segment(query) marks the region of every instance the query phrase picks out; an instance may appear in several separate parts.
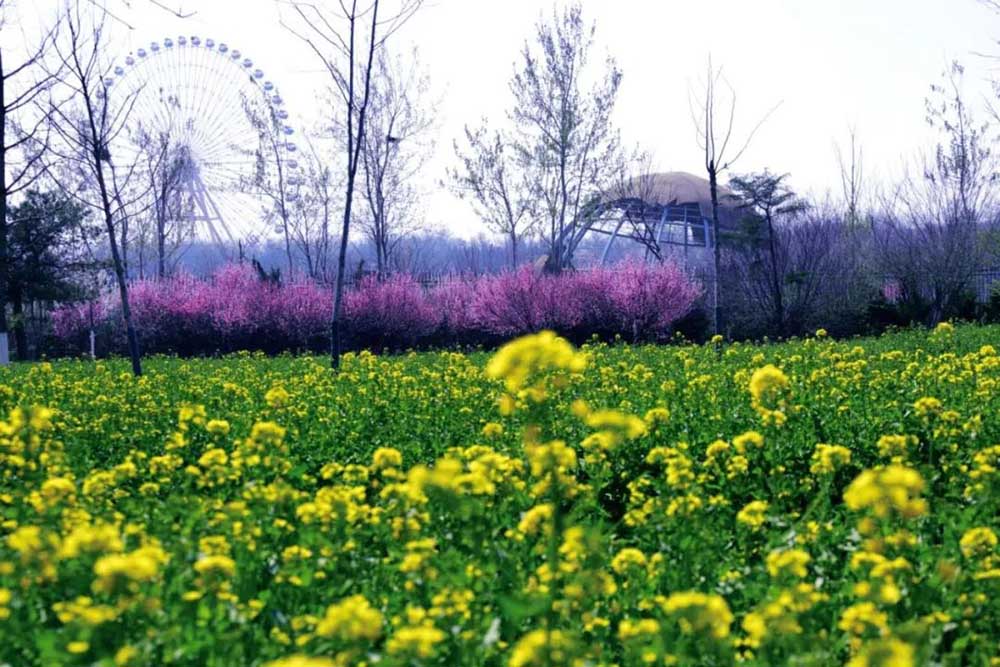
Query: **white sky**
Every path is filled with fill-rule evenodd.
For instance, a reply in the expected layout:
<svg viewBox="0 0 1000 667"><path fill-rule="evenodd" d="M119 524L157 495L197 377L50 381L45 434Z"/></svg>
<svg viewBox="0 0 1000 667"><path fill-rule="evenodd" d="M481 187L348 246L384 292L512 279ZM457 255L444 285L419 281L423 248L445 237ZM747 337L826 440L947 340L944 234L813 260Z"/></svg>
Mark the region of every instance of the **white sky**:
<svg viewBox="0 0 1000 667"><path fill-rule="evenodd" d="M840 187L833 141L846 142L848 126L855 125L864 150L866 170L877 178L889 178L930 139L924 118L924 97L953 58L966 64L966 88L971 100L984 101L991 91L987 81L994 64L976 53L1000 53L1000 17L974 0L582 0L586 19L597 21L597 53L611 52L625 74L615 117L627 141L652 151L657 168L700 172L702 165L689 113L687 85L702 75L709 52L738 93L737 132L748 130L770 107L782 102L735 168L741 172L765 168L790 173L792 186L817 195ZM437 184L454 161L452 143L466 125L484 116L499 124L511 99L508 84L520 49L541 13L550 14L549 0L430 0L389 45L397 53L416 43L435 89L438 130L436 150L425 171L428 221L467 237L482 231L470 208ZM308 128L323 109L317 108L316 95L327 84L313 55L278 25L275 0L163 0L198 14L182 22L140 0L109 0L136 29L119 28L124 52L169 36L197 34L226 42L253 59L282 90L295 125ZM42 14L53 0L19 0L20 9Z"/></svg>

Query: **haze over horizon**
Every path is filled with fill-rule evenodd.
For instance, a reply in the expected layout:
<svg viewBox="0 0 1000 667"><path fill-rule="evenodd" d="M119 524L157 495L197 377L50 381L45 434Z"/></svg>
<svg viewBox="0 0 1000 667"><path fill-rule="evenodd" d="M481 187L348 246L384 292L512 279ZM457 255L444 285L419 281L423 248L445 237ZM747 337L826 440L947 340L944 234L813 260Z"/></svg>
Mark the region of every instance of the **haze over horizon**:
<svg viewBox="0 0 1000 667"><path fill-rule="evenodd" d="M993 96L989 80L996 63L982 54L1000 53L994 38L1000 34L1000 17L977 0L894 0L803 3L792 0L719 0L714 3L582 0L585 18L597 24L594 59L606 52L614 56L625 75L614 115L626 142L652 152L656 169L704 172L688 105L688 86L704 73L708 54L723 68L738 97L737 134L741 135L779 103L735 168L736 173L765 169L791 174L790 183L800 192L817 196L840 189L834 142L846 144L850 126L856 129L870 180L888 181L900 175L904 163L932 145L933 135L925 121L924 98L954 59L966 66L966 94L982 109ZM423 208L427 223L469 238L485 231L469 206L440 185L455 162L452 144L464 127L486 117L500 125L512 100L508 84L520 51L539 17L551 11L551 3L526 0L493 3L482 0L434 0L425 4L388 44L392 53L406 53L415 45L433 86L429 101L437 111L436 145L421 178L427 195ZM148 3L120 3L115 31L123 59L128 52L168 36L201 34L241 49L280 86L296 128L309 130L322 117L316 94L327 86L327 78L311 51L279 25L280 2L273 0L189 0L169 3L195 15L181 20ZM48 17L58 0L42 0L20 10L37 17Z"/></svg>

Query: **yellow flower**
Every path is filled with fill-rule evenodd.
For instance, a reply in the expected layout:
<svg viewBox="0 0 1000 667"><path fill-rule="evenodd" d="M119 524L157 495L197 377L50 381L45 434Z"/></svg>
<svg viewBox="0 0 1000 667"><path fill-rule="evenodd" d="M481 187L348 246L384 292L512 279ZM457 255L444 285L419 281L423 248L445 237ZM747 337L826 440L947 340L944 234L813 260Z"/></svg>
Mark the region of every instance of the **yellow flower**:
<svg viewBox="0 0 1000 667"><path fill-rule="evenodd" d="M917 414L924 417L940 412L942 408L942 403L939 399L932 397L922 397L915 402L913 406Z"/></svg>
<svg viewBox="0 0 1000 667"><path fill-rule="evenodd" d="M886 631L888 626L888 619L886 614L878 609L873 602L861 602L848 607L842 613L837 628L858 636L865 634L868 629L873 629L880 633Z"/></svg>
<svg viewBox="0 0 1000 667"><path fill-rule="evenodd" d="M755 530L760 528L766 520L766 515L769 505L766 501L752 501L739 511L736 518L739 522L744 524Z"/></svg>
<svg viewBox="0 0 1000 667"><path fill-rule="evenodd" d="M759 432L753 431L748 431L733 438L733 445L740 451L746 451L747 447L751 445L758 449L764 446L764 437Z"/></svg>
<svg viewBox="0 0 1000 667"><path fill-rule="evenodd" d="M205 425L205 429L208 433L226 436L230 431L230 425L228 421L217 419L211 419Z"/></svg>
<svg viewBox="0 0 1000 667"><path fill-rule="evenodd" d="M767 636L767 624L766 619L763 614L756 612L749 612L744 618L741 623L741 627L747 634L752 645L757 646Z"/></svg>
<svg viewBox="0 0 1000 667"><path fill-rule="evenodd" d="M230 578L235 575L236 567L235 561L227 556L221 555L209 555L201 558L194 564L194 569L198 574L205 575L219 575L223 577Z"/></svg>
<svg viewBox="0 0 1000 667"><path fill-rule="evenodd" d="M313 657L300 654L297 654L266 663L264 667L343 667L342 664L326 657Z"/></svg>
<svg viewBox="0 0 1000 667"><path fill-rule="evenodd" d="M29 560L44 548L41 528L37 526L21 526L7 537L7 544L11 549L20 554L22 560Z"/></svg>
<svg viewBox="0 0 1000 667"><path fill-rule="evenodd" d="M786 573L796 577L801 578L808 576L806 567L811 560L811 556L803 550L799 549L791 549L789 550L774 550L769 553L766 560L766 564L769 574L773 577L779 577Z"/></svg>
<svg viewBox="0 0 1000 667"><path fill-rule="evenodd" d="M428 658L434 655L436 645L445 640L446 634L441 630L429 624L423 624L412 626L405 626L400 628L390 637L386 643L387 652L391 655L398 655L403 654L414 655L420 658Z"/></svg>
<svg viewBox="0 0 1000 667"><path fill-rule="evenodd" d="M895 460L902 460L906 458L909 448L917 444L917 438L911 435L882 435L877 442L877 447L881 456L887 457L891 457Z"/></svg>
<svg viewBox="0 0 1000 667"><path fill-rule="evenodd" d="M360 595L354 595L332 605L327 608L324 616L316 626L316 634L321 637L352 641L363 639L374 641L382 635L383 618L381 613L372 607L365 597Z"/></svg>
<svg viewBox="0 0 1000 667"><path fill-rule="evenodd" d="M781 370L771 363L758 369L752 374L749 385L749 391L755 402L767 406L772 406L777 399L790 385L788 378Z"/></svg>
<svg viewBox="0 0 1000 667"><path fill-rule="evenodd" d="M645 414L643 418L647 425L653 426L652 425L665 423L669 421L670 415L670 411L665 407L660 406L649 409Z"/></svg>
<svg viewBox="0 0 1000 667"><path fill-rule="evenodd" d="M851 451L845 447L838 445L833 445L818 443L811 459L810 471L814 474L830 474L851 461Z"/></svg>
<svg viewBox="0 0 1000 667"><path fill-rule="evenodd" d="M870 642L864 645L860 651L847 663L846 667L912 667L915 663L915 651L912 646L894 637Z"/></svg>
<svg viewBox="0 0 1000 667"><path fill-rule="evenodd" d="M632 439L638 438L646 432L646 423L637 417L614 410L597 410L588 413L584 419L587 426L593 429L598 429L612 432L616 434L616 441L623 438Z"/></svg>
<svg viewBox="0 0 1000 667"><path fill-rule="evenodd" d="M576 351L569 342L550 331L544 331L539 333L522 337L511 342L500 348L487 364L486 375L491 378L503 380L508 392L515 393L524 388L539 375L551 371L567 371L573 373L581 372L586 366L586 357Z"/></svg>
<svg viewBox="0 0 1000 667"><path fill-rule="evenodd" d="M998 537L990 527L977 527L966 531L960 540L960 548L963 555L967 558L972 558L985 555L992 551L998 545Z"/></svg>
<svg viewBox="0 0 1000 667"><path fill-rule="evenodd" d="M936 325L932 333L938 335L948 335L954 333L954 327L951 323L946 321L942 321Z"/></svg>
<svg viewBox="0 0 1000 667"><path fill-rule="evenodd" d="M378 470L389 468L397 468L401 466L403 461L401 452L395 448L379 447L374 453L372 459L372 468Z"/></svg>
<svg viewBox="0 0 1000 667"><path fill-rule="evenodd" d="M663 611L667 614L677 618L682 631L687 634L694 634L707 630L711 636L717 639L723 639L728 636L733 616L725 599L718 595L691 591L675 593L669 596L662 604Z"/></svg>
<svg viewBox="0 0 1000 667"><path fill-rule="evenodd" d="M270 407L275 408L286 406L290 399L290 394L283 387L277 386L268 390L265 395L265 400Z"/></svg>
<svg viewBox="0 0 1000 667"><path fill-rule="evenodd" d="M530 631L520 638L511 651L507 667L538 667L567 664L569 653L572 649L573 643L569 637L561 631L555 630L550 633L541 629Z"/></svg>
<svg viewBox="0 0 1000 667"><path fill-rule="evenodd" d="M116 554L104 556L98 559L93 566L93 571L97 578L93 584L94 591L112 593L120 585L133 586L138 583L152 581L159 573L160 567L168 561L168 556L161 548L154 546L146 546L126 554Z"/></svg>
<svg viewBox="0 0 1000 667"><path fill-rule="evenodd" d="M54 477L46 480L41 486L40 491L42 495L48 502L49 506L63 499L73 496L76 490L74 482L70 479L66 477Z"/></svg>
<svg viewBox="0 0 1000 667"><path fill-rule="evenodd" d="M199 458L198 463L202 468L218 467L225 466L228 461L228 456L224 449L218 448L213 448L208 450Z"/></svg>
<svg viewBox="0 0 1000 667"><path fill-rule="evenodd" d="M399 567L400 571L406 573L419 571L427 560L436 552L437 548L436 541L432 538L417 539L406 543L405 547L406 553Z"/></svg>
<svg viewBox="0 0 1000 667"><path fill-rule="evenodd" d="M624 548L616 554L612 560L611 567L614 572L621 574L634 567L639 568L646 567L647 559L643 552L634 548Z"/></svg>
<svg viewBox="0 0 1000 667"><path fill-rule="evenodd" d="M886 518L891 512L895 512L906 518L910 518L923 515L927 510L927 504L919 495L924 487L924 481L917 471L901 465L893 465L864 471L849 485L844 494L845 504L851 509L857 511L870 508L880 518Z"/></svg>
<svg viewBox="0 0 1000 667"><path fill-rule="evenodd" d="M482 435L487 438L492 438L497 437L503 434L504 430L501 424L494 422L488 422L483 427L481 431Z"/></svg>
<svg viewBox="0 0 1000 667"><path fill-rule="evenodd" d="M517 527L518 532L525 535L532 535L537 533L544 527L548 527L553 513L553 509L551 504L546 503L534 506L524 513Z"/></svg>
<svg viewBox="0 0 1000 667"><path fill-rule="evenodd" d="M250 440L256 443L266 445L276 445L280 444L285 434L285 429L274 422L259 422L254 424L251 430Z"/></svg>
<svg viewBox="0 0 1000 667"><path fill-rule="evenodd" d="M85 653L89 650L90 646L88 642L82 641L72 641L67 646L67 651L72 654L77 655Z"/></svg>
<svg viewBox="0 0 1000 667"><path fill-rule="evenodd" d="M117 667L125 667L134 660L139 657L140 653L138 649L133 646L125 645L116 652L114 658L114 662Z"/></svg>
<svg viewBox="0 0 1000 667"><path fill-rule="evenodd" d="M644 637L657 635L660 631L660 625L655 619L649 618L643 618L635 620L629 619L624 619L620 622L619 627L618 636L621 641L627 641L639 637Z"/></svg>

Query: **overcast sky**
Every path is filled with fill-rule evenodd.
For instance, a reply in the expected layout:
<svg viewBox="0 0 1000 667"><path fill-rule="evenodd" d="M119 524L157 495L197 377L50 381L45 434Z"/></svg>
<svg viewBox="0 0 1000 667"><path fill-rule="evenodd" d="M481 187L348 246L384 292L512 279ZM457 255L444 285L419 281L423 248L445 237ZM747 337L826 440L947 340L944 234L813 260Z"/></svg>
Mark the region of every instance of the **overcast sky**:
<svg viewBox="0 0 1000 667"><path fill-rule="evenodd" d="M745 132L768 110L781 103L735 168L740 172L765 168L791 173L791 184L801 191L819 194L839 187L834 141L846 142L848 126L855 126L865 153L865 167L875 178L888 179L931 140L924 118L924 101L929 89L954 58L966 64L966 89L971 99L983 104L991 91L988 80L994 65L980 53L1000 53L1000 18L976 0L582 0L586 19L597 21L597 52L609 52L625 73L615 118L627 141L651 151L658 169L699 172L703 169L689 113L688 86L703 73L709 53L738 93L737 133ZM390 43L392 51L405 51L415 44L432 79L438 123L436 150L425 171L427 220L467 237L481 231L468 206L436 185L454 161L452 143L465 125L485 116L500 123L511 100L508 83L521 47L541 15L552 13L549 0L430 0ZM108 0L134 29L117 26L123 53L167 36L201 34L241 49L281 87L297 125L308 128L323 110L316 107L316 92L327 84L316 59L278 25L278 7L274 0L162 0L197 14L181 22L143 0ZM22 11L44 12L44 2L18 0Z"/></svg>

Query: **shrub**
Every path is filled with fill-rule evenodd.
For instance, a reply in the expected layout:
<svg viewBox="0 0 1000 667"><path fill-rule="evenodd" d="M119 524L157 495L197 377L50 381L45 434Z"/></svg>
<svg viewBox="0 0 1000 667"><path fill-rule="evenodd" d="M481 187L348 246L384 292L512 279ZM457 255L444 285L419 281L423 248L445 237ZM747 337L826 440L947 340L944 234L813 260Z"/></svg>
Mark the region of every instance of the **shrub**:
<svg viewBox="0 0 1000 667"><path fill-rule="evenodd" d="M344 308L345 329L356 347L365 347L379 351L386 349L397 349L416 346L422 339L435 331L441 320L440 312L433 307L420 285L407 275L396 275L381 281L373 277L364 279L357 289L345 293Z"/></svg>
<svg viewBox="0 0 1000 667"><path fill-rule="evenodd" d="M635 262L587 271L548 275L528 267L494 276L455 280L427 289L405 274L381 280L370 277L345 293L343 330L346 347L354 349L393 350L424 346L493 344L504 338L550 329L579 341L595 334L605 339L619 334L631 340L653 340L669 334L674 323L688 314L701 289L673 264L647 265ZM131 286L130 301L144 351L199 355L248 349L275 353L286 350L323 350L327 343L333 302L331 290L310 282L279 283L262 279L252 267L229 265L205 280L183 274L164 281L138 281ZM113 293L92 304L70 304L58 309L53 317L55 335L65 346L83 350L92 314L112 349L123 350L125 342L119 301Z"/></svg>

